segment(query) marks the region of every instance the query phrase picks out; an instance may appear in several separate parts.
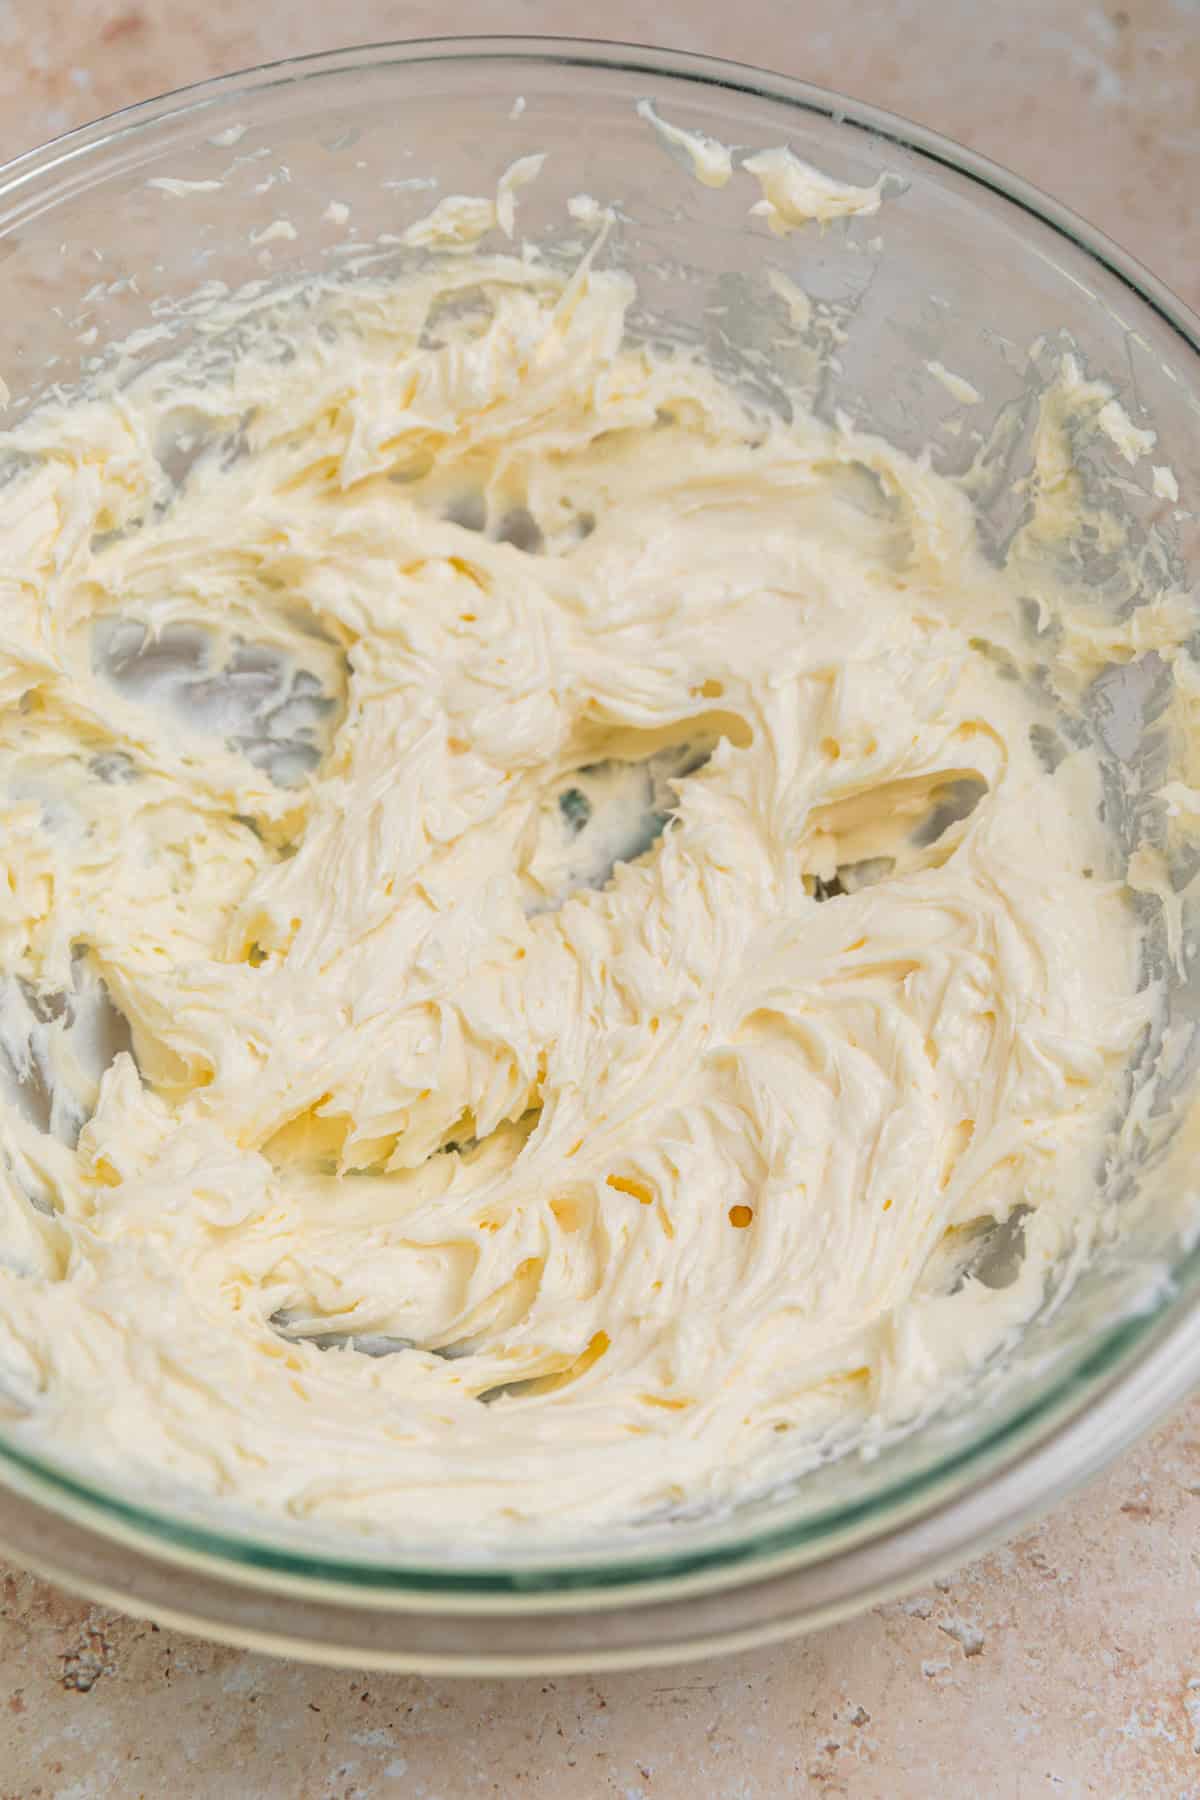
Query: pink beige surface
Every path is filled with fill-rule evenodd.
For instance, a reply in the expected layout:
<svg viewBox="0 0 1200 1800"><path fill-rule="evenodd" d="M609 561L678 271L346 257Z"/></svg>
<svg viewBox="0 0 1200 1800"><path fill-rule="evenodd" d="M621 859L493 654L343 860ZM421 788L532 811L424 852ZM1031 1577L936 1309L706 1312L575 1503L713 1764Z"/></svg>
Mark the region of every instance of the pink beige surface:
<svg viewBox="0 0 1200 1800"><path fill-rule="evenodd" d="M103 1800L141 1795L286 1800L457 1800L457 1796L524 1795L533 1800L764 1800L806 1794L904 1800L945 1793L1200 1797L1200 1402L1196 1402L1046 1523L932 1589L808 1640L710 1663L640 1674L502 1684L324 1672L202 1643L92 1607L0 1566L0 1800ZM1015 0L1003 7L963 0L907 0L847 6L844 0L659 0L653 40L769 65L879 103L949 133L1053 192L1132 250L1194 306L1200 302L1200 0L1129 0L1114 9L1072 0ZM600 12L575 0L461 0L454 6L342 0L334 12L312 0L159 0L0 0L0 156L6 156L115 107L235 67L345 43L449 31L559 32L645 38L643 0L610 0Z"/></svg>

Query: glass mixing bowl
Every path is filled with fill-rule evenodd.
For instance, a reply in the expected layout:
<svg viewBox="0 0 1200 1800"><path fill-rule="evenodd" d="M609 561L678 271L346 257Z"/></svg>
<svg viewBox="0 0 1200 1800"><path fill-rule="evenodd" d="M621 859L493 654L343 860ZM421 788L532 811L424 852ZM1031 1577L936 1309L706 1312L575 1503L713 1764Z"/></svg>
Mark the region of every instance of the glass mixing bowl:
<svg viewBox="0 0 1200 1800"><path fill-rule="evenodd" d="M1146 549L1140 593L1120 594L1094 543L1076 547L1095 561L1098 602L1124 610L1200 570L1200 537L1187 498L1200 491L1200 325L1156 281L1102 236L1023 183L927 131L792 80L699 57L594 43L498 38L393 44L308 58L218 80L124 112L11 162L0 174L0 367L12 390L10 423L50 390L73 387L116 356L130 373L204 332L215 296L257 281L267 297L320 271L339 281L405 267L398 233L439 195L488 193L517 156L548 152L543 176L522 194L521 230L553 254L570 255L567 198L584 189L619 212L602 257L637 275L635 331L697 345L765 406L786 406L785 389L803 387L821 416L841 411L950 474L971 473L984 544L998 557L1022 515L1037 402L1064 348L1112 384L1136 426L1157 432L1154 459L1173 480L1081 445L1080 467ZM104 1601L231 1641L357 1665L514 1672L637 1662L705 1653L816 1626L918 1582L977 1550L1093 1472L1188 1389L1200 1368L1200 1254L1193 1248L1186 1164L1132 1158L1116 1189L1128 1225L966 1397L870 1458L848 1457L728 1512L498 1562L467 1551L452 1557L181 1506L167 1512L24 1449L0 1422L0 1542L8 1555ZM889 175L881 212L775 238L749 212L750 182L705 188L635 107L647 98L673 123L749 148L784 142L829 174L864 185ZM1153 656L1136 657L1096 682L1089 701L1108 780L1116 855L1132 844L1130 817L1166 774L1156 731L1164 669ZM1149 954L1166 974L1180 1088L1191 1081L1199 982L1166 963L1155 902L1146 901ZM771 270L792 276L813 302L809 328L780 353L781 300ZM1002 1284L1021 1243L1011 1231L975 1263L979 1278Z"/></svg>

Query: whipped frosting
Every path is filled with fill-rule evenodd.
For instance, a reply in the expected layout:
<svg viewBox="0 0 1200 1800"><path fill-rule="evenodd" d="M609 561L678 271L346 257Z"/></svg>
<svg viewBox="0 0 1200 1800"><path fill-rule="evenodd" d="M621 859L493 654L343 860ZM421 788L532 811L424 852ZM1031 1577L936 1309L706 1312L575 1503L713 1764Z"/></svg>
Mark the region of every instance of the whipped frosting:
<svg viewBox="0 0 1200 1800"><path fill-rule="evenodd" d="M0 886L0 1044L12 1080L0 1117L0 1400L7 1432L134 1486L457 1543L597 1528L736 1499L915 1415L997 1351L1045 1299L1052 1270L1096 1231L1095 1171L1147 1010L1127 889L1111 878L1091 753L1038 754L1046 707L996 647L1021 640L1020 586L980 556L962 491L851 427L756 414L694 356L650 352L627 338L628 277L474 254L426 276L329 292L216 380L161 363L120 392L33 414L8 440L24 464L1 491L0 789L6 882ZM989 1226L1023 1216L1025 1256L1008 1286L986 1285L970 1263ZM773 224L819 199L758 158ZM843 191L823 211L872 210L874 190ZM441 206L429 233L472 236Z"/></svg>
<svg viewBox="0 0 1200 1800"><path fill-rule="evenodd" d="M880 208L886 175L867 187L839 181L795 155L786 145L761 151L743 161L744 169L757 178L763 196L750 210L764 217L773 235L784 236L812 220L825 225L841 217L873 216Z"/></svg>

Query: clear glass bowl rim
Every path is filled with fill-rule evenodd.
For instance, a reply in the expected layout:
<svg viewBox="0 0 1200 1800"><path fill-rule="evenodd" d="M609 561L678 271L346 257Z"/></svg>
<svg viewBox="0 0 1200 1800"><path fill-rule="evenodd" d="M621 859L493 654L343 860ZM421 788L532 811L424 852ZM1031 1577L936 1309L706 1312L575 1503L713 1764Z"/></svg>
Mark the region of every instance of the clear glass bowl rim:
<svg viewBox="0 0 1200 1800"><path fill-rule="evenodd" d="M389 1595L480 1606L582 1601L589 1588L597 1605L653 1597L780 1571L883 1538L902 1523L944 1511L956 1498L979 1494L989 1477L1023 1464L1027 1478L1021 1502L987 1523L990 1538L1086 1479L1200 1380L1200 1336L1185 1329L1200 1309L1200 1241L1179 1258L1158 1302L1098 1333L1087 1355L1053 1386L941 1463L849 1504L767 1530L746 1529L699 1551L572 1550L570 1560L525 1558L512 1565L423 1566L296 1550L139 1506L0 1439L0 1483L13 1493L150 1555L228 1575L379 1605ZM902 117L791 77L711 56L598 39L496 33L386 41L274 61L186 86L114 112L0 165L0 237L49 178L132 137L281 87L364 69L473 61L580 68L669 79L775 102L859 131L874 144L891 144L952 171L1048 226L1116 279L1200 358L1200 319L1132 256L1053 198L984 157ZM1154 1401L1133 1421L1113 1402L1134 1375ZM1067 1429L1095 1403L1104 1419L1099 1435Z"/></svg>

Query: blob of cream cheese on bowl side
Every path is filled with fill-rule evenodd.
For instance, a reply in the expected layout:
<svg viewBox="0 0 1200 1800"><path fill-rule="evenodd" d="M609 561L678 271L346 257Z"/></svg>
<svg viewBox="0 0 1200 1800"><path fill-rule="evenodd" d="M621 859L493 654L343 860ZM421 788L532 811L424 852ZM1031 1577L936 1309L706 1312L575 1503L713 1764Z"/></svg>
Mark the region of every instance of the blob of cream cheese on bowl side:
<svg viewBox="0 0 1200 1800"><path fill-rule="evenodd" d="M404 241L459 250L400 282L348 282L296 313L288 359L246 352L219 382L165 359L120 390L39 407L7 436L21 466L0 493L4 633L0 645L0 1044L9 1079L0 1124L0 1382L7 1431L123 1483L404 1537L483 1543L607 1528L740 1499L917 1414L1008 1343L1096 1228L1095 1174L1153 998L1139 989L1139 930L1126 887L1108 877L1094 757L1068 748L1052 771L1035 749L1046 702L988 649L1020 638L1022 585L979 553L970 503L960 488L852 426L755 410L693 353L648 349L626 331L633 280L586 257L575 271L471 247L497 224L512 237L514 194L541 166L525 158L492 201L444 200ZM748 161L771 230L877 209L881 190L840 186L778 149ZM970 1246L1020 1212L1026 1249L1014 1282L991 1288L969 1274ZM707 139L687 150L710 186L729 179L729 153Z"/></svg>

